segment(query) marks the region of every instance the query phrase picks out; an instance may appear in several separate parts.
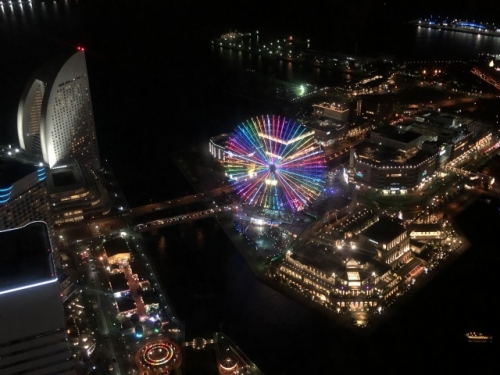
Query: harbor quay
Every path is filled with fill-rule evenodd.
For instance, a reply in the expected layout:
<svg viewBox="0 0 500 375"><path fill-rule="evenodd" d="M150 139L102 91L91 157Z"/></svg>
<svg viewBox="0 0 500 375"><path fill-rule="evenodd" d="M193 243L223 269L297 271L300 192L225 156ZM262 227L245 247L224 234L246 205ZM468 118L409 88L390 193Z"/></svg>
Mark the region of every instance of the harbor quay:
<svg viewBox="0 0 500 375"><path fill-rule="evenodd" d="M309 299L298 293L285 287L271 276L269 272L271 268L271 260L265 258L256 250L256 246L253 240L247 236L242 235L235 227L233 217L223 216L215 218L241 256L243 257L247 265L252 271L256 278L270 287L280 292L293 298L302 303L306 303L310 308L321 310L332 317L334 316L329 310L323 309L320 305L313 303ZM224 184L223 175L209 153L200 152L198 149L190 148L172 155L174 161L193 188L198 191L212 190L216 184ZM212 180L205 178L207 173L212 176L219 176Z"/></svg>
<svg viewBox="0 0 500 375"><path fill-rule="evenodd" d="M86 367L101 373L131 374L135 373L148 374L166 373L180 374L186 371L209 371L208 369L230 373L243 370L250 374L261 375L259 368L222 332L214 332L213 338L195 338L191 341L186 340L185 327L175 312L173 305L157 277L159 271L150 259L139 225L132 221L131 210L123 196L119 195L117 217L105 219L113 225L104 225L102 220L93 220L91 230L85 225L74 226L73 230L65 230L65 270L74 276L81 289L81 296L72 302L81 305L83 313L90 314L89 326L95 330L92 353L81 357ZM108 163L103 163L103 173L106 177L106 183L120 189ZM217 199L208 194L208 199ZM141 207L138 212L146 212ZM152 210L156 213L161 210Z"/></svg>
<svg viewBox="0 0 500 375"><path fill-rule="evenodd" d="M194 189L199 192L219 186L227 186L229 199L238 206L238 210L217 220L258 279L275 289L314 308L339 322L355 327L375 329L397 311L393 305L402 304L412 292L424 287L443 266L467 249L470 245L452 219L484 192L491 194L495 185L494 177L477 172L495 155L498 146L498 134L492 129L474 130L477 122L469 121L470 132L457 133L456 144L447 152L444 146L427 148L430 132L443 132L437 126L423 123L407 118L404 123L409 129L379 124L380 131L354 125L354 130L341 130L326 141L324 135L310 124L314 119L302 120L302 127L289 139L281 129L296 126L275 115L263 115L244 122L231 134L223 134L210 139L208 153L201 147L185 150L172 156L181 171ZM302 151L298 145L297 155L313 160L311 166L315 164L315 147L320 143L329 160L322 177L302 173L300 164L294 169L294 160L274 150L295 145L300 141L309 146ZM344 107L329 109L324 105L313 117L319 118L343 116ZM391 148L405 150L406 155L392 159ZM457 117L442 115L453 129ZM293 185L286 180L287 173L294 174ZM300 195L304 190L308 193L307 200Z"/></svg>
<svg viewBox="0 0 500 375"><path fill-rule="evenodd" d="M87 222L66 226L60 232L64 242L63 269L70 275L81 290L81 296L77 297L89 318L89 326L94 327L96 334L95 349L81 358L86 368L118 374L133 373L140 369L142 373L155 373L160 369L173 371L182 367L182 351L181 346L184 341L184 328L174 311L172 305L157 278L157 271L146 253L141 233L122 214L129 211L127 202L108 163L104 163L101 172L104 185L109 188L108 194L115 198L114 206L116 214L109 217L91 219Z"/></svg>
<svg viewBox="0 0 500 375"><path fill-rule="evenodd" d="M285 280L276 272L277 264L282 264L284 258L289 257L289 248L299 247L308 243L315 234L322 233L325 229L323 220L311 220L295 228L297 235L293 242L289 242L290 246L270 251L259 247L262 242L249 231L242 233L241 226L249 220L237 219L242 213L231 216L223 216L215 218L219 224L252 271L256 278L275 290L295 300L349 328L356 329L360 326L367 328L367 333L385 322L397 311L397 307L391 306L396 299L401 299L401 303L415 291L425 286L432 278L432 272L422 270L417 276L422 275L417 282L404 280L397 296L393 295L393 298L382 302L383 310L378 312L375 308L371 315L363 311L349 311L349 307L339 309L336 304L327 304L321 301L307 285L296 283L296 286ZM209 179L203 177L205 173L221 176L222 171L214 172L218 168L210 154L193 149L188 149L171 156L195 190L200 191L213 188ZM450 223L450 233L454 232L454 237L450 239L451 243L446 250L441 250L429 264L429 269L433 269L439 265L439 270L444 259L450 259L449 254L464 251L468 246L467 239L455 231L454 226ZM341 208L333 210L330 216L335 225L340 225L348 220L348 209L343 213ZM339 297L336 302L350 301L350 297ZM212 183L222 183L216 177ZM362 213L362 209L358 208L353 211ZM403 272L409 272L402 267ZM318 280L322 278L319 272ZM358 303L362 299L356 298ZM318 242L316 238L315 247ZM381 298L377 297L376 302Z"/></svg>

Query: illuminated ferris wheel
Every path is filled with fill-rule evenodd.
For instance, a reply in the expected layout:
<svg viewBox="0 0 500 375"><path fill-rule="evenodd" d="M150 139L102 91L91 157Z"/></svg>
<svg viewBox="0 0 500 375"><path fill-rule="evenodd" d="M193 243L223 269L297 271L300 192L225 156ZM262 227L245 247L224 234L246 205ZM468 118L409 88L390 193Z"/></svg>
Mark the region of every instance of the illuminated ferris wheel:
<svg viewBox="0 0 500 375"><path fill-rule="evenodd" d="M308 129L302 125L278 116L261 116L250 119L239 125L229 138L226 148L226 155L225 168L226 174L236 185L236 191L244 204L270 210L301 210L309 203L318 197L324 184L325 161L322 149L314 141L314 131Z"/></svg>

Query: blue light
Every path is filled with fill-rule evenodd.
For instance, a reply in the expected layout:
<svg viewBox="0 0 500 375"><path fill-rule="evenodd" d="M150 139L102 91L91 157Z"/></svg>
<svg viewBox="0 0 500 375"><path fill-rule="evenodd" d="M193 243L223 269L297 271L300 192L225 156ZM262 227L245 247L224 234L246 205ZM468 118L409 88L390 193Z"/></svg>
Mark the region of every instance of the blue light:
<svg viewBox="0 0 500 375"><path fill-rule="evenodd" d="M458 22L457 25L464 27L466 26L471 27L479 28L484 29L485 27L485 26L473 23L467 22Z"/></svg>
<svg viewBox="0 0 500 375"><path fill-rule="evenodd" d="M7 203L10 199L10 198L12 191L13 186L11 185L10 187L6 188L0 188L0 204L2 204Z"/></svg>
<svg viewBox="0 0 500 375"><path fill-rule="evenodd" d="M42 181L46 179L46 175L45 170L42 166L41 168L39 168L37 172L39 181Z"/></svg>

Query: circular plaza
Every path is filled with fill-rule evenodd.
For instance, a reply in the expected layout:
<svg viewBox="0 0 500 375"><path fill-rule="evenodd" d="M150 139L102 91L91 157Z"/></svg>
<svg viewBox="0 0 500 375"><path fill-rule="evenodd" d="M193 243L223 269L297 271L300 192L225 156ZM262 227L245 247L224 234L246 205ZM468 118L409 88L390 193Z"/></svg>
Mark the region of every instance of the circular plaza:
<svg viewBox="0 0 500 375"><path fill-rule="evenodd" d="M181 349L179 345L169 340L162 339L162 340L153 341L143 346L136 352L135 359L136 364L142 373L151 374L169 374L171 370L174 370L180 367L182 360Z"/></svg>

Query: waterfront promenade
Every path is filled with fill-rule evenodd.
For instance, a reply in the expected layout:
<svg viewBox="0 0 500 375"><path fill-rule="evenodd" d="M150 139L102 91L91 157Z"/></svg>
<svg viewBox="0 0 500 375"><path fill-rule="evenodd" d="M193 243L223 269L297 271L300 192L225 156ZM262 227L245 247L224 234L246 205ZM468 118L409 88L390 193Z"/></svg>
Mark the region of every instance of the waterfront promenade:
<svg viewBox="0 0 500 375"><path fill-rule="evenodd" d="M380 326L384 325L392 319L401 307L407 306L412 297L427 286L465 252L470 246L469 242L454 222L454 218L476 201L480 195L474 191L466 191L453 199L443 202L443 206L435 207L435 212L445 213L457 235L457 243L444 257L432 271L416 279L416 282L402 292L395 303L391 303L390 308L386 309L380 314L371 314L368 318L370 322L362 332L368 334L377 330ZM218 223L258 280L282 294L319 313L332 319L336 323L352 330L359 330L352 322L352 315L348 313L337 313L314 301L308 295L292 289L270 276L270 262L262 257L256 249L255 243L243 233L237 230L232 219L227 217L215 217ZM205 191L205 189L212 189L218 184L222 184L220 167L208 152L204 153L198 149L189 149L171 156L194 190L196 191ZM438 184L444 188L446 184ZM416 199L423 199L419 195Z"/></svg>
<svg viewBox="0 0 500 375"><path fill-rule="evenodd" d="M74 259L74 265L70 264L66 269L79 285L83 305L87 313L93 317L89 321L89 326L94 327L97 338L95 354L89 360L87 367L97 366L105 369L111 374L129 374L137 371L134 356L140 345L155 337L162 335L180 344L184 343L184 327L177 317L167 296L162 290L163 286L158 280L159 271L150 260L140 231L133 227L129 227L129 220L123 215L129 208L111 168L108 163L103 163L101 176L110 196L113 197L110 214L101 218L94 218L59 230L59 239L64 245L64 252ZM129 253L132 261L125 261L119 264L120 272L129 292L129 297L117 296L113 294L111 279L116 273L110 273L110 266L117 266L108 263L104 245L108 241L115 241L119 236L127 245L123 250ZM132 302L146 333L142 337L136 337L122 326L125 320L117 305L127 299ZM152 309L146 306L143 294L147 294L148 301L154 300L158 304L164 330L158 334L149 329ZM147 291L143 293L143 285L147 285ZM141 279L137 278L140 273Z"/></svg>
<svg viewBox="0 0 500 375"><path fill-rule="evenodd" d="M312 300L308 296L286 286L270 275L270 262L259 255L253 242L243 234L236 229L231 218L226 216L220 217L215 217L218 223L253 273L256 278L271 288L305 306L309 309L335 320L337 323L342 325L351 330L358 329L352 323L352 316L349 314L338 314L322 305L317 303ZM200 192L212 189L214 188L214 183L220 184L222 175L217 176L217 167L216 162L208 152L204 153L198 151L194 149L189 149L171 156L177 165L194 190ZM206 173L210 173L214 175L212 178L206 177ZM310 224L314 225L315 221Z"/></svg>

